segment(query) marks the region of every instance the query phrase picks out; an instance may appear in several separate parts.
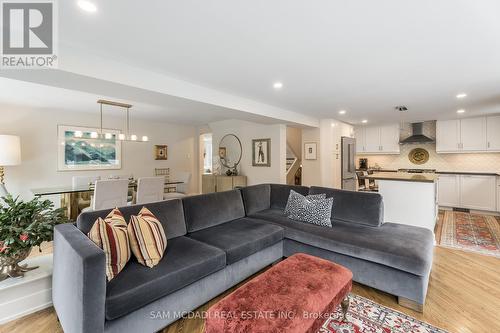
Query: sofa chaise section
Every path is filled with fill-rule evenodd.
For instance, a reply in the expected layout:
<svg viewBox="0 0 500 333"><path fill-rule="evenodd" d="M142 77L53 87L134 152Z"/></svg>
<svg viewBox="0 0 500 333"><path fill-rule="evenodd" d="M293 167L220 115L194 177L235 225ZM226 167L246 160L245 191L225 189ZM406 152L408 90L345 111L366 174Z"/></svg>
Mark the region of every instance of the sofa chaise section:
<svg viewBox="0 0 500 333"><path fill-rule="evenodd" d="M373 193L362 193L318 187L311 187L309 194L325 193L329 197L334 197L334 205L332 209L332 229L291 220L284 215L282 204L273 204L273 191L278 187L273 184L262 184L241 189L249 217L268 221L285 228L284 255L289 256L297 252L309 253L331 260L336 260L353 271L356 281L413 301L419 304L424 304L428 279L432 264L434 242L432 233L427 229L391 223L383 223L383 203L380 195ZM281 198L287 196L282 186L278 186ZM366 270L371 267L372 271Z"/></svg>

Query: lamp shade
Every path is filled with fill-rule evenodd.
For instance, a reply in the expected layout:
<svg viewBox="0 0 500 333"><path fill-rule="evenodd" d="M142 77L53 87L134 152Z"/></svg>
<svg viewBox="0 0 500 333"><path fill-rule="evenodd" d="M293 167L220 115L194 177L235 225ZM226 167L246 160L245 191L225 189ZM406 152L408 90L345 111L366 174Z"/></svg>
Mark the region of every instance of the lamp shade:
<svg viewBox="0 0 500 333"><path fill-rule="evenodd" d="M19 165L21 162L21 152L20 137L11 135L0 135L0 166L10 166Z"/></svg>

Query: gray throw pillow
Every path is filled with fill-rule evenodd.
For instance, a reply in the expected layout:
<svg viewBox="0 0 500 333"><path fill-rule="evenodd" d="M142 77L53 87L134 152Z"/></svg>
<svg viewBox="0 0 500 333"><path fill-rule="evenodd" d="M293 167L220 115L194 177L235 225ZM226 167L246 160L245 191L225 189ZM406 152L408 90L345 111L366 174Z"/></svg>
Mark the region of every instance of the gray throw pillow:
<svg viewBox="0 0 500 333"><path fill-rule="evenodd" d="M299 221L313 224L326 227L332 227L331 219L331 215L333 203L333 198L326 198L313 200L309 200L305 197L299 199L297 204L290 208L290 211L288 217L291 219Z"/></svg>
<svg viewBox="0 0 500 333"><path fill-rule="evenodd" d="M303 196L302 194L301 194L293 190L290 190L290 192L287 203L284 210L284 214L288 216L289 215L291 210L294 210L297 205L300 205L304 198L308 200L312 201L320 199L325 199L326 197L326 193Z"/></svg>

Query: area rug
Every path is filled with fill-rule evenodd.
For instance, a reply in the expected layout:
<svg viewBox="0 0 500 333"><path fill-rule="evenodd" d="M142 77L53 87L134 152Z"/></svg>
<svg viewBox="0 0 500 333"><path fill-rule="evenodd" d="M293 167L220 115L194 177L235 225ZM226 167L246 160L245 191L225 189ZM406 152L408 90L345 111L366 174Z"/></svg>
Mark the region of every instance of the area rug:
<svg viewBox="0 0 500 333"><path fill-rule="evenodd" d="M332 316L327 319L318 332L319 333L446 333L447 331L438 328L397 311L378 304L358 295L350 294L350 305L346 322L341 322L342 314L340 306Z"/></svg>
<svg viewBox="0 0 500 333"><path fill-rule="evenodd" d="M441 235L438 245L446 247L479 253L500 258L500 225L495 216L473 214L461 212L445 211L442 224Z"/></svg>

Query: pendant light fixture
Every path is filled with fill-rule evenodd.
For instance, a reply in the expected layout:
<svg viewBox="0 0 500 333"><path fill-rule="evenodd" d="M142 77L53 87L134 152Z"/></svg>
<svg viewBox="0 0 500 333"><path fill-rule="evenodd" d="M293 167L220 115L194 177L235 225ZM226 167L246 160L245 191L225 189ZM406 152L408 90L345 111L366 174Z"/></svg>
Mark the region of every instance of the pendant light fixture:
<svg viewBox="0 0 500 333"><path fill-rule="evenodd" d="M113 134L109 133L105 133L103 130L103 105L108 105L123 108L126 110L126 130L118 135L118 140L122 141L141 142L145 142L149 141L148 136L144 135L139 139L137 135L130 132L130 110L133 106L130 104L128 104L111 101L105 100L98 100L97 103L100 104L100 122L99 133L93 132L91 134L91 138L99 139L97 138L106 139L112 139ZM75 132L75 137L79 134Z"/></svg>

